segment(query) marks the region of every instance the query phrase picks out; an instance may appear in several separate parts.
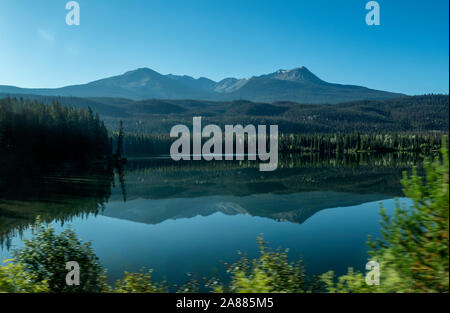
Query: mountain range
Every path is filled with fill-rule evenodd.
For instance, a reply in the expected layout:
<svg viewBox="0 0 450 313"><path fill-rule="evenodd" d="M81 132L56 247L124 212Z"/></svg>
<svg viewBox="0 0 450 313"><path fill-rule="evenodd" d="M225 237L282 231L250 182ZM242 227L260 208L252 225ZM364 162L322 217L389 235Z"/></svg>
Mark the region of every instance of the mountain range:
<svg viewBox="0 0 450 313"><path fill-rule="evenodd" d="M313 104L322 103L332 104L346 101L363 100L384 100L398 97L402 94L371 89L360 86L329 83L319 78L305 67L300 67L289 70L279 70L269 74L240 79L234 78L226 78L217 82L204 77L196 79L186 75L164 75L148 68L141 68L127 72L121 75L110 77L79 85L74 85L51 89L47 88L22 88L11 86L0 85L0 93L7 94L29 94L51 96L96 97L109 97L126 98L135 100L154 99L189 99L223 101L244 100L265 102L288 101Z"/></svg>

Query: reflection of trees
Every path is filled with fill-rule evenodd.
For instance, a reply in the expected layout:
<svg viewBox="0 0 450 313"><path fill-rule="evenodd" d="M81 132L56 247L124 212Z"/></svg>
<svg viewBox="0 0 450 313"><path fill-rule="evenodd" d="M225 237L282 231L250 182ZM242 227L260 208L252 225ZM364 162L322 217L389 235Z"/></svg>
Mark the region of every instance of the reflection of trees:
<svg viewBox="0 0 450 313"><path fill-rule="evenodd" d="M330 190L342 192L365 193L378 193L393 196L401 195L401 187L400 182L402 171L408 170L414 165L421 163L421 156L414 154L385 154L381 155L367 154L349 154L334 158L324 158L317 154L310 154L296 155L280 155L278 170L271 172L259 172L258 167L258 161L183 161L175 162L170 159L160 159L130 160L127 165L127 192L129 200L138 197L157 199L175 197L194 197L212 195L232 195L241 196L264 193L292 193L300 191L311 191Z"/></svg>
<svg viewBox="0 0 450 313"><path fill-rule="evenodd" d="M75 217L86 217L92 214L96 215L103 212L104 206L111 194L111 187L113 176L110 170L97 170L75 174L59 174L53 175L49 174L44 177L22 177L14 179L10 178L0 178L0 243L8 245L10 239L13 235L20 234L30 226L39 214L44 222L58 221L63 224L71 220Z"/></svg>
<svg viewBox="0 0 450 313"><path fill-rule="evenodd" d="M126 183L125 185L124 171L122 166L120 166L116 168L120 184L122 195L123 201L126 202L127 198Z"/></svg>
<svg viewBox="0 0 450 313"><path fill-rule="evenodd" d="M303 154L279 154L279 161L278 168L321 167L357 167L363 165L382 167L409 167L422 161L424 156L420 154L412 153L387 153L383 154L367 153L339 154L332 157L328 156L324 156L317 153L305 153ZM153 158L130 159L126 167L127 171L151 169L151 170L160 169L170 171L174 170L179 171L195 169L200 169L203 171L210 171L219 168L258 168L260 161L213 161L182 161L174 162L168 157L156 157Z"/></svg>

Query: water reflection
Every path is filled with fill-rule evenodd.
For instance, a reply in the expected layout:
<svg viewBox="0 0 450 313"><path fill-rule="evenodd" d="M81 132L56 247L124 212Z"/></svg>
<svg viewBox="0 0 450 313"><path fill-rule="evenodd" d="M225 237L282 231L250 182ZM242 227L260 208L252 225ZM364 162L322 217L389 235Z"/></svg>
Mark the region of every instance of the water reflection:
<svg viewBox="0 0 450 313"><path fill-rule="evenodd" d="M57 221L64 223L74 218L100 214L111 217L150 224L156 224L171 219L190 218L196 216L206 216L219 212L229 215L243 214L270 218L275 220L302 223L319 211L328 208L357 205L362 203L390 198L401 195L401 172L421 163L421 156L408 154L365 155L359 154L331 158L312 154L308 155L285 155L280 158L279 168L273 172L259 172L256 162L246 161L237 162L211 161L174 162L167 158L141 159L131 159L126 166L115 171L100 169L78 172L59 172L27 177L0 177L0 242L8 246L10 238L22 233L40 215L45 222ZM118 204L104 209L107 202ZM155 200L146 203L145 199Z"/></svg>

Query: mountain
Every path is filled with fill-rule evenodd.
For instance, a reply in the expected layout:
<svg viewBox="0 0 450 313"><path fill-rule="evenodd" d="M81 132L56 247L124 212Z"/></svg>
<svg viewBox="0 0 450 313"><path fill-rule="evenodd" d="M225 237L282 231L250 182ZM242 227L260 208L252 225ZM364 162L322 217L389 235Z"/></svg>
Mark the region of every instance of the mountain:
<svg viewBox="0 0 450 313"><path fill-rule="evenodd" d="M226 100L243 99L249 99L253 101L270 102L281 101L293 101L312 104L321 103L335 104L340 102L360 100L384 100L400 96L400 94L391 93L383 91L375 90L360 86L336 84L325 82L312 73L305 67L300 67L290 70L279 70L273 73L256 77L249 79L237 89L232 91L225 96Z"/></svg>
<svg viewBox="0 0 450 313"><path fill-rule="evenodd" d="M192 77L168 74L163 75L148 68L142 68L127 72L121 75L115 76L94 81L86 84L69 86L52 89L31 89L0 85L0 93L45 95L50 96L102 97L112 97L127 98L135 100L154 99L189 99L223 101L230 101L243 99L253 101L267 102L284 101L291 101L303 103L324 103L333 104L346 101L363 100L385 100L401 96L401 94L375 90L359 86L335 84L326 82L316 76L305 67L299 67L291 70L279 70L273 73L241 79L233 78L226 78L218 82L204 77L196 79Z"/></svg>

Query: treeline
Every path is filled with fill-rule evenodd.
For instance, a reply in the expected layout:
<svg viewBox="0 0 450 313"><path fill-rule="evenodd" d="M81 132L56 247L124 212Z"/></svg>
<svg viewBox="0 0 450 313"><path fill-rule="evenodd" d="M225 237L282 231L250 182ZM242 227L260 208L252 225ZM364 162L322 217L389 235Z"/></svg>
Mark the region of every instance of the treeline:
<svg viewBox="0 0 450 313"><path fill-rule="evenodd" d="M123 139L123 144L124 154L127 156L145 156L164 155L168 155L170 152L170 147L175 138L171 138L168 134L144 134L126 133ZM113 133L113 141L117 143L118 137L118 133Z"/></svg>
<svg viewBox="0 0 450 313"><path fill-rule="evenodd" d="M434 132L430 133L402 133L370 134L355 133L347 134L342 133L330 134L279 134L279 153L302 153L307 152L323 154L343 154L363 152L373 152L377 153L396 152L419 152L427 154L440 149L443 134L439 132ZM131 133L125 135L123 141L124 149L124 153L129 156L139 156L168 155L170 151L170 146L177 139L163 134L135 134ZM208 138L203 138L204 143ZM114 135L116 141L117 134Z"/></svg>
<svg viewBox="0 0 450 313"><path fill-rule="evenodd" d="M15 161L22 165L43 166L64 163L77 163L90 162L94 160L102 160L112 155L112 143L104 123L100 120L99 115L94 113L90 108L86 109L76 108L69 106L64 106L57 102L53 102L48 105L35 101L12 98L0 99L0 161L7 162L4 164L11 164Z"/></svg>
<svg viewBox="0 0 450 313"><path fill-rule="evenodd" d="M360 152L375 152L380 153L401 151L412 152L421 152L428 153L432 151L437 151L441 148L442 137L442 133L404 134L395 133L391 134L362 134L358 133L344 134L320 134L312 135L290 134L281 134L279 141L279 151L284 152L314 152L326 154L336 154Z"/></svg>

